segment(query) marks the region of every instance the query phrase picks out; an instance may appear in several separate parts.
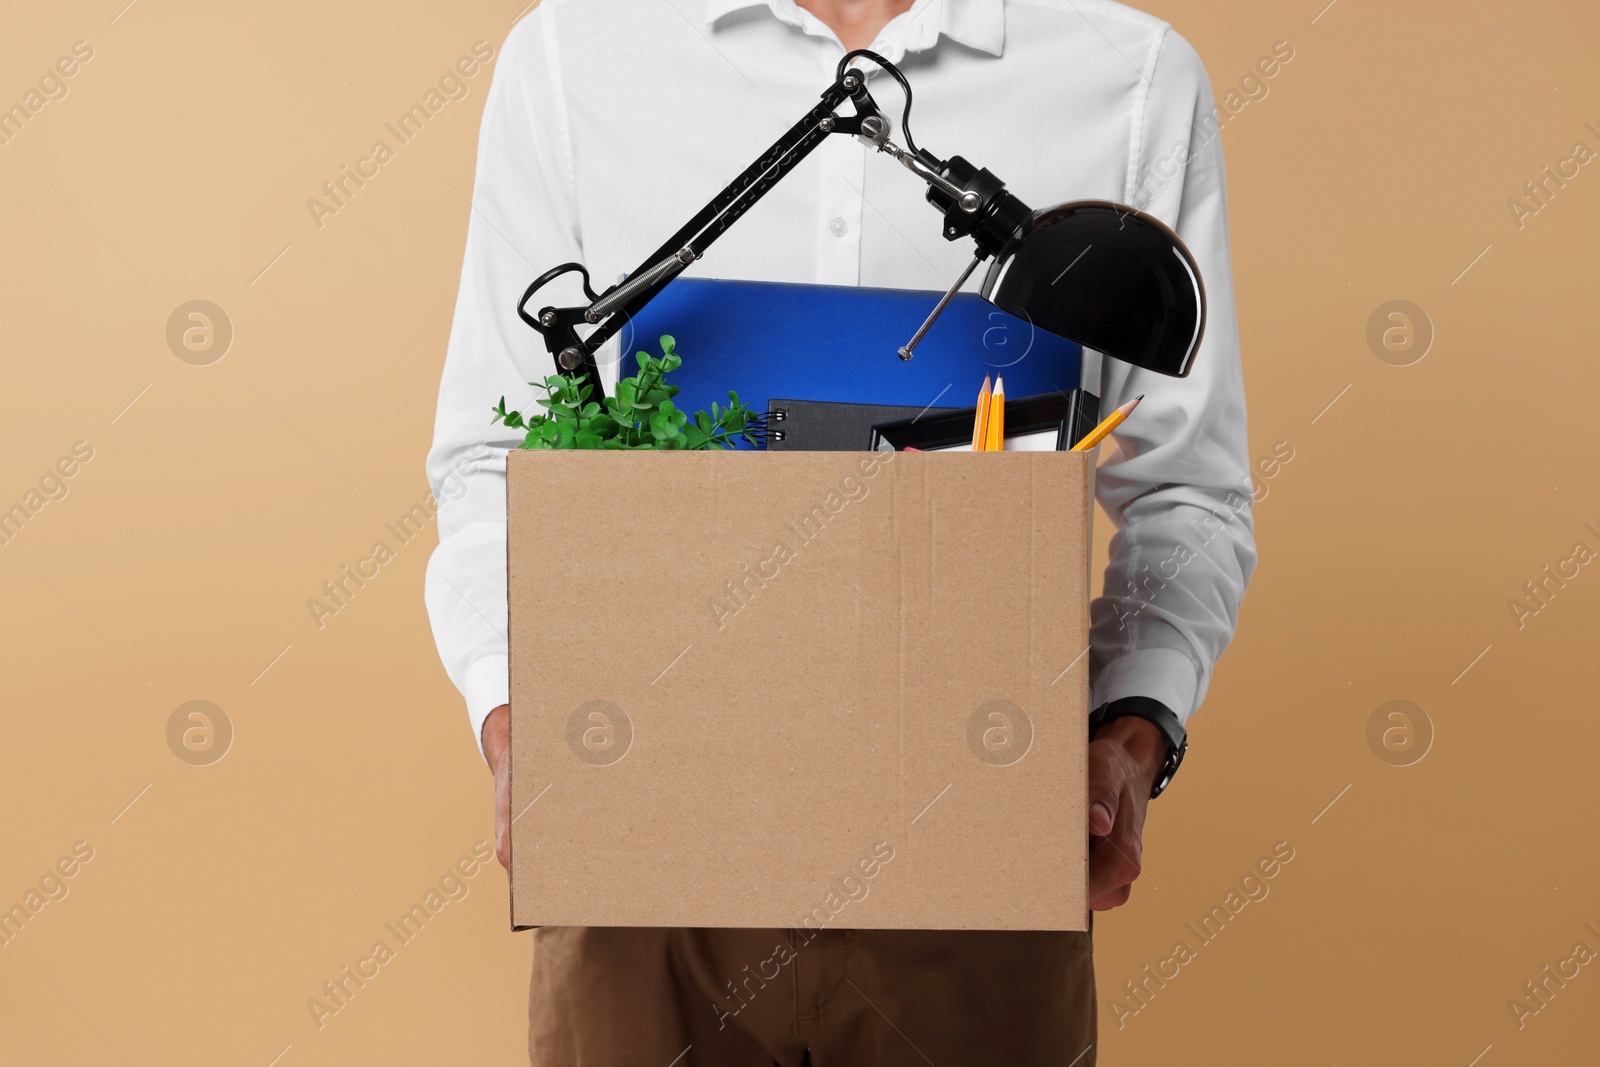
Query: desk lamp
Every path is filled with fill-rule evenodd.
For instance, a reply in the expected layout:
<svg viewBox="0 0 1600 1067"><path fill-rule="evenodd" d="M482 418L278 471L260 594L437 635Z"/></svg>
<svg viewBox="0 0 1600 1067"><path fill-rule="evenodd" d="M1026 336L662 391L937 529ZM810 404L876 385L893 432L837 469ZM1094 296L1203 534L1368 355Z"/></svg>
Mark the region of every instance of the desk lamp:
<svg viewBox="0 0 1600 1067"><path fill-rule="evenodd" d="M830 134L851 134L895 159L927 183L926 200L943 214L945 239L975 241L974 256L898 355L911 360L914 348L981 261L993 258L979 291L992 305L1051 333L1140 368L1180 378L1188 373L1202 336L1205 314L1204 288L1193 258L1174 231L1136 208L1105 201L1075 201L1036 211L1006 190L1003 180L956 155L944 161L916 145L909 127L913 91L898 67L868 49L845 54L820 102L623 281L597 295L585 266L576 262L560 264L536 278L518 302L518 315L541 335L561 371L585 379L597 397L605 395L595 359L596 350ZM890 124L868 91L863 73L848 66L857 56L868 58L895 78L905 95L904 148L890 140ZM530 315L526 305L542 286L567 272L578 272L589 304L579 307L545 307ZM853 104L853 116L835 113L847 99ZM579 326L594 327L580 338Z"/></svg>

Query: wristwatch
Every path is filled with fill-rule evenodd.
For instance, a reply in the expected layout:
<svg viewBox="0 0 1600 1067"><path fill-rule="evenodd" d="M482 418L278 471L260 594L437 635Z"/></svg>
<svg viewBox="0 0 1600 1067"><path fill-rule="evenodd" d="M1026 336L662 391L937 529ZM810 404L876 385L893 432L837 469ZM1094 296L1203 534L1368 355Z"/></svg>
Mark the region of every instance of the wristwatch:
<svg viewBox="0 0 1600 1067"><path fill-rule="evenodd" d="M1151 698L1134 696L1111 701L1093 710L1088 718L1089 736L1091 742L1100 727L1116 719L1132 716L1142 718L1156 726L1167 741L1168 753L1152 787L1150 796L1153 800L1164 791L1181 764L1187 750L1187 734L1175 713L1160 702Z"/></svg>

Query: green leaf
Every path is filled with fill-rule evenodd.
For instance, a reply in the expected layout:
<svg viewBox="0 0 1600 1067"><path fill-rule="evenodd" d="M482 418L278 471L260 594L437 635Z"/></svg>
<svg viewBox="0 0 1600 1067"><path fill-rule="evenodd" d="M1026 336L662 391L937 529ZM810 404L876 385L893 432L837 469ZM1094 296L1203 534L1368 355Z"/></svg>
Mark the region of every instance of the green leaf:
<svg viewBox="0 0 1600 1067"><path fill-rule="evenodd" d="M660 335L660 356L641 350L636 355L638 373L619 380L612 396L594 397L596 387L573 375L554 374L533 385L545 394L534 400L540 413L529 415L507 409L504 395L492 410L493 421L526 431L521 448L538 449L671 450L733 448L736 437L756 443L748 430L756 414L730 390L728 406L713 401L710 411L687 412L672 402L681 390L665 378L683 365L673 335Z"/></svg>
<svg viewBox="0 0 1600 1067"><path fill-rule="evenodd" d="M525 425L523 417L519 411L506 411L505 398L502 396L498 405L493 410L493 417L492 422L500 422L512 429L521 428Z"/></svg>

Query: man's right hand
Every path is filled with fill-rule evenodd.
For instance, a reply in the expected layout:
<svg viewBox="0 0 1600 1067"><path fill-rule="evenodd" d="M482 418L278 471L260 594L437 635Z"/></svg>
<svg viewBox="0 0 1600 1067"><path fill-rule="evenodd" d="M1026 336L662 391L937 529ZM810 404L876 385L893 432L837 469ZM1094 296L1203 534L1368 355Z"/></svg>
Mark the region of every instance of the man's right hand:
<svg viewBox="0 0 1600 1067"><path fill-rule="evenodd" d="M482 730L483 751L494 778L495 799L494 820L497 857L502 866L509 870L510 852L510 780L509 705L501 705L493 710L485 720Z"/></svg>

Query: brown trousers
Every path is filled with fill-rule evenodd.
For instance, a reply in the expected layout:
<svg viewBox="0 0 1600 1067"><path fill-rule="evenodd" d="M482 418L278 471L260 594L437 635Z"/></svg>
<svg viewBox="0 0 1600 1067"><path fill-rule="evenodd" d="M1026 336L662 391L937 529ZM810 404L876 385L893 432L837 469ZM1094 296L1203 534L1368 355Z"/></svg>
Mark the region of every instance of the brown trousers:
<svg viewBox="0 0 1600 1067"><path fill-rule="evenodd" d="M1090 933L613 928L544 927L536 930L528 1019L531 1067L908 1067L1006 1064L1012 1067L1094 1067L1096 1008Z"/></svg>

